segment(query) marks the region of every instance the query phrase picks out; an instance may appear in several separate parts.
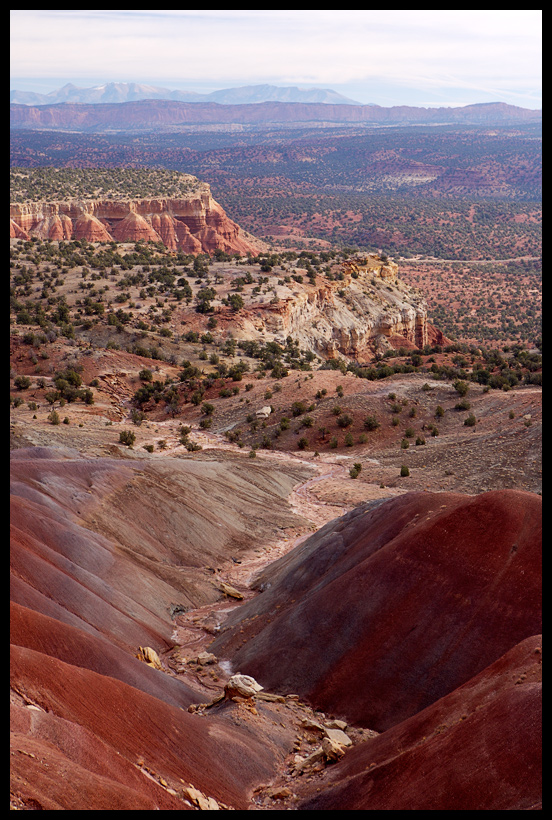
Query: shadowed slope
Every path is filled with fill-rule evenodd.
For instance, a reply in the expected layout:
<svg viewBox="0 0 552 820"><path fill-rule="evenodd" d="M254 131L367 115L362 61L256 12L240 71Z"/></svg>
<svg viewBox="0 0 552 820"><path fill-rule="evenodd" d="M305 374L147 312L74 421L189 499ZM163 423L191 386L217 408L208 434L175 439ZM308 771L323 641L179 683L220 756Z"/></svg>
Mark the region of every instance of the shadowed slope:
<svg viewBox="0 0 552 820"><path fill-rule="evenodd" d="M541 727L541 636L534 636L519 644L467 683L414 716L373 739L365 741L349 752L339 764L326 770L322 784L318 782L316 795L305 798L298 807L303 810L361 809L380 810L522 810L540 808L542 790Z"/></svg>
<svg viewBox="0 0 552 820"><path fill-rule="evenodd" d="M252 675L271 690L297 692L319 707L381 732L413 715L461 685L524 638L541 632L540 597L541 497L520 491L500 491L469 497L453 494L410 493L380 504L366 504L323 528L291 553L267 569L259 581L266 591L245 605L228 620L228 628L211 646L213 652L231 659L234 668Z"/></svg>

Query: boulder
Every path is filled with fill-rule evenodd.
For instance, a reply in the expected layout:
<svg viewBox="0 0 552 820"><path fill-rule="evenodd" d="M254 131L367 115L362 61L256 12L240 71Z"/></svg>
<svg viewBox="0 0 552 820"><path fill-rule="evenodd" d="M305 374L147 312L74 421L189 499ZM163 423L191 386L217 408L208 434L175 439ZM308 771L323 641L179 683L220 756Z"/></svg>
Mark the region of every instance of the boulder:
<svg viewBox="0 0 552 820"><path fill-rule="evenodd" d="M254 696L264 688L251 676L240 674L234 674L227 682L224 688L226 698L231 699L236 696L247 698L256 697Z"/></svg>
<svg viewBox="0 0 552 820"><path fill-rule="evenodd" d="M144 647L140 646L136 655L138 659L146 663L153 668L161 670L162 666L158 654L150 647Z"/></svg>

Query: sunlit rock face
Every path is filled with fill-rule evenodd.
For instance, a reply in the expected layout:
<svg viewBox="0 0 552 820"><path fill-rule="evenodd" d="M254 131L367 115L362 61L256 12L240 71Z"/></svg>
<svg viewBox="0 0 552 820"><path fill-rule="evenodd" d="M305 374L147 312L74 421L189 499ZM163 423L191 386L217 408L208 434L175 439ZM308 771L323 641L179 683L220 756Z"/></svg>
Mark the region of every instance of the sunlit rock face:
<svg viewBox="0 0 552 820"><path fill-rule="evenodd" d="M199 192L195 191L189 198L170 199L166 198L131 200L75 200L44 203L30 202L10 205L10 237L27 239L34 237L46 240L85 239L90 242L111 241L150 241L163 243L171 250L181 250L187 253L211 253L218 249L228 253L257 254L259 250L227 215L224 210L212 197L208 185L203 184Z"/></svg>
<svg viewBox="0 0 552 820"><path fill-rule="evenodd" d="M449 341L427 321L427 303L422 295L399 278L397 264L384 260L376 255L347 261L340 272L340 278L311 284L304 283L301 290L292 294L285 287L276 291L274 299L241 312L235 331L237 337L254 338L260 333L264 339L269 339L282 343L291 335L303 347L326 359L343 358L360 362L372 360L375 354L381 354L391 348L405 347L410 349L421 348L428 344L442 344Z"/></svg>

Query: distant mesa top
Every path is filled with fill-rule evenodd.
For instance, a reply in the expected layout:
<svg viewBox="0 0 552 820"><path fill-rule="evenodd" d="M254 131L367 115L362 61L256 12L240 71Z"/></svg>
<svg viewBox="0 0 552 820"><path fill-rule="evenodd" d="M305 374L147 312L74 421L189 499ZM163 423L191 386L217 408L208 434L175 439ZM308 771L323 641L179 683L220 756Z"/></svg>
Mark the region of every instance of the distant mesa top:
<svg viewBox="0 0 552 820"><path fill-rule="evenodd" d="M262 128L269 124L310 123L338 123L342 125L368 127L453 124L482 126L539 123L542 118L542 112L499 102L452 107L428 108L401 105L388 107L357 104L350 100L326 97L322 100L305 99L296 94L278 95L266 100L263 95L216 92L207 100L201 96L191 102L175 97L154 97L152 92L144 97L105 100L102 90L93 102L78 102L70 96L62 102L55 102L53 98L35 100L27 94L22 98L19 92L12 99L10 109L10 126L16 129L85 131L89 132L120 131L155 131L193 126L241 124L253 128Z"/></svg>

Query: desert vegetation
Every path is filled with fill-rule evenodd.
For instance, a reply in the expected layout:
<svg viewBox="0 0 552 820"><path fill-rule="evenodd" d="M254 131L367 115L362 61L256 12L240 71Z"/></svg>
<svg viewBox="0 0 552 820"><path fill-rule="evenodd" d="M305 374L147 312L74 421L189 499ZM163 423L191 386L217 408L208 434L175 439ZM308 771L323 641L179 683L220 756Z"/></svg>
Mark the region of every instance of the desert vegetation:
<svg viewBox="0 0 552 820"><path fill-rule="evenodd" d="M198 180L191 175L165 169L135 168L78 168L42 167L30 169L21 167L10 168L10 198L12 202L38 201L51 201L73 199L141 199L151 197L177 198L181 196L187 196L201 186Z"/></svg>
<svg viewBox="0 0 552 820"><path fill-rule="evenodd" d="M358 132L302 128L241 133L238 147L232 134L217 131L120 135L12 132L11 166L39 167L56 164L86 167L93 165L116 168L140 164L191 173L211 184L214 196L243 228L262 238L292 247L347 245L370 251L382 250L396 256L430 256L458 260L489 260L541 255L541 147L539 126L529 125L512 131L507 128L441 128L362 129Z"/></svg>

